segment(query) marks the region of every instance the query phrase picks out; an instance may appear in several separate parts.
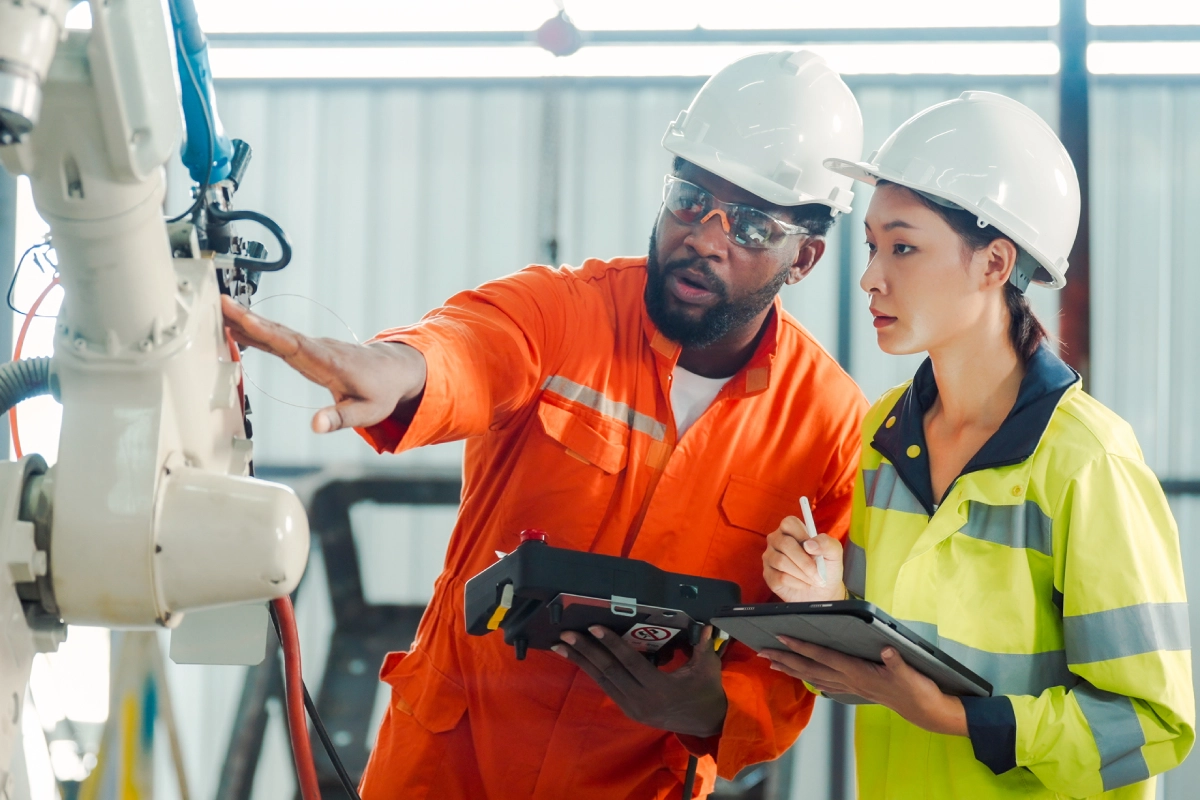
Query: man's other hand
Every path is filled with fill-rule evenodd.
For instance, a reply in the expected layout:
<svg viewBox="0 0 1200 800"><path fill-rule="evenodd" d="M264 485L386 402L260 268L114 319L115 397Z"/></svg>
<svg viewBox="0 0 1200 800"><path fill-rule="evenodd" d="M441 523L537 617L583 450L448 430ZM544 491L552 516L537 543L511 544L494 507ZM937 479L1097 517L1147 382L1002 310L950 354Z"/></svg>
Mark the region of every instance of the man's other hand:
<svg viewBox="0 0 1200 800"><path fill-rule="evenodd" d="M426 379L426 361L417 349L398 343L353 344L326 338L311 338L252 313L228 296L222 296L221 301L226 325L235 340L240 344L258 349L280 358L311 381L331 391L335 404L319 410L313 417L312 428L316 433L325 433L345 428L370 427L394 415L404 421L410 421L421 399Z"/></svg>
<svg viewBox="0 0 1200 800"><path fill-rule="evenodd" d="M687 663L672 672L661 671L610 629L592 625L589 635L571 632L561 634L562 643L551 649L572 661L593 679L630 719L655 728L700 738L715 736L722 731L727 708L727 700L721 681L721 661L713 646L711 625L707 627Z"/></svg>

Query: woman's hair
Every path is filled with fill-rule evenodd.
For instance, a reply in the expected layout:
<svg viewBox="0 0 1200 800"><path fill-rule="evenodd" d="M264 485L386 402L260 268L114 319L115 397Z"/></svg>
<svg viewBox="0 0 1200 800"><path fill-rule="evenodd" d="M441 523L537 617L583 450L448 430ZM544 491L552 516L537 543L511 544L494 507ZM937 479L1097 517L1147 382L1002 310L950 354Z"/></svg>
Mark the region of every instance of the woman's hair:
<svg viewBox="0 0 1200 800"><path fill-rule="evenodd" d="M1006 305L1010 316L1009 339L1018 356L1024 361L1028 361L1048 337L1048 333L1031 308L1024 293L1011 283L1006 283L1004 289ZM919 193L908 190L921 202L945 221L960 238L966 255L972 254L1001 238L1013 242L1010 238L994 226L979 227L976 215L964 209L944 206ZM889 181L879 179L877 186L890 185ZM1013 243L1020 252L1020 246Z"/></svg>

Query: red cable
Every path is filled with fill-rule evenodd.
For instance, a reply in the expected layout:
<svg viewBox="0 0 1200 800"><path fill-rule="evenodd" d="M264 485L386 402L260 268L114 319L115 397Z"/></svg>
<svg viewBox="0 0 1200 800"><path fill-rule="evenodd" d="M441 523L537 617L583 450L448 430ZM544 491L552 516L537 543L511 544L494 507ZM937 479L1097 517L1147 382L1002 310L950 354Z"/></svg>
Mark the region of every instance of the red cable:
<svg viewBox="0 0 1200 800"><path fill-rule="evenodd" d="M308 734L303 695L299 640L291 598L285 597L271 601L279 619L281 644L283 652L286 681L286 703L289 731L301 794L303 800L320 800L321 796L310 740Z"/></svg>
<svg viewBox="0 0 1200 800"><path fill-rule="evenodd" d="M16 342L12 360L16 361L20 360L25 339L32 320L36 318L36 312L49 294L60 282L59 277L55 276L50 283L35 300L25 317ZM17 407L13 406L9 411L9 423L14 454L17 460L21 459L23 455L19 434L17 416Z"/></svg>
<svg viewBox="0 0 1200 800"><path fill-rule="evenodd" d="M302 678L300 645L293 607L289 597L285 596L272 601L279 625L279 632L284 659L286 707L290 739L302 800L321 800L320 790L311 743L308 733ZM224 328L232 360L236 363L241 361L240 352L228 328ZM244 416L244 382L239 378L238 391Z"/></svg>

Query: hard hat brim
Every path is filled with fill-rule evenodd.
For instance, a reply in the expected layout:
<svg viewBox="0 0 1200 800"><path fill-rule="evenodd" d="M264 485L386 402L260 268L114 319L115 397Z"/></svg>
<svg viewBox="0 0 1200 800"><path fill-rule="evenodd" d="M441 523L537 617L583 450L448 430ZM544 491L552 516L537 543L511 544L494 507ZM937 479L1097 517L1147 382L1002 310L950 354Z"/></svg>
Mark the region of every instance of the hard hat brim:
<svg viewBox="0 0 1200 800"><path fill-rule="evenodd" d="M848 214L852 211L853 192L843 191L838 194L847 196L845 203L796 191L788 191L776 183L738 164L720 158L720 154L705 146L691 143L679 136L673 136L670 128L661 144L667 151L695 165L724 179L772 204L787 207L806 205L823 205L836 212Z"/></svg>
<svg viewBox="0 0 1200 800"><path fill-rule="evenodd" d="M857 162L836 158L831 158L823 160L823 165L828 169L837 173L861 182L874 186L880 177L867 162Z"/></svg>
<svg viewBox="0 0 1200 800"><path fill-rule="evenodd" d="M900 177L886 174L868 162L856 162L835 158L830 158L823 161L824 166L832 171L872 186L876 186L879 180L885 180L917 192L930 193L930 187L914 185ZM1044 254L1017 235L1005 231L1013 240L1038 262L1042 271L1034 277L1033 282L1051 289L1062 289L1066 284L1065 273L1047 260ZM1003 231L1006 226L992 219L985 213L973 208L971 201L948 194L936 193L941 197L962 206L985 221Z"/></svg>

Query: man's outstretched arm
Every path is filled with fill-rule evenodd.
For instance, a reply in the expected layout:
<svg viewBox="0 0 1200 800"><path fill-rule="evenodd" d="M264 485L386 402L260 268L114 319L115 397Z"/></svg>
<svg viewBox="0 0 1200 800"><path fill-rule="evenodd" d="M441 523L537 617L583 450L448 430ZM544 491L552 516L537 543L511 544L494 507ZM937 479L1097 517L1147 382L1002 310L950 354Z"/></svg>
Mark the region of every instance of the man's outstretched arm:
<svg viewBox="0 0 1200 800"><path fill-rule="evenodd" d="M566 338L564 277L559 271L534 267L456 295L414 325L385 331L365 345L308 337L260 317L227 299L223 300L226 322L237 341L277 356L309 379L332 392L334 404L315 413L312 429L319 433L355 427L380 451L392 451L475 436L504 423L512 413L528 404L539 390L544 364L553 360Z"/></svg>
<svg viewBox="0 0 1200 800"><path fill-rule="evenodd" d="M325 433L345 428L372 426L390 417L411 420L423 394L427 376L426 359L417 349L401 343L375 342L364 345L306 336L251 312L226 295L222 300L225 322L235 340L240 344L258 349L280 358L307 378L329 390L333 396L334 405L318 410L312 419L312 429L318 433Z"/></svg>

